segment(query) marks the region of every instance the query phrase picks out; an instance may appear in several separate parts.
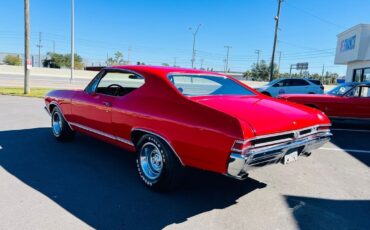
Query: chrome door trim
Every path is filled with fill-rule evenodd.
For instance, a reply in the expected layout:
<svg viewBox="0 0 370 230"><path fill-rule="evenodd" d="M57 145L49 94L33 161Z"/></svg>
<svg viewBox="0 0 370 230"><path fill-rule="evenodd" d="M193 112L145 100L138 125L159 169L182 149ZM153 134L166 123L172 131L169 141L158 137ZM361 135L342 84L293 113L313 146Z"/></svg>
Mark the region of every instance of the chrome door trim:
<svg viewBox="0 0 370 230"><path fill-rule="evenodd" d="M111 139L124 143L131 146L134 146L134 144L129 140L119 137L103 132L86 126L78 123L71 122L70 124L79 128L83 129L92 133L94 133Z"/></svg>

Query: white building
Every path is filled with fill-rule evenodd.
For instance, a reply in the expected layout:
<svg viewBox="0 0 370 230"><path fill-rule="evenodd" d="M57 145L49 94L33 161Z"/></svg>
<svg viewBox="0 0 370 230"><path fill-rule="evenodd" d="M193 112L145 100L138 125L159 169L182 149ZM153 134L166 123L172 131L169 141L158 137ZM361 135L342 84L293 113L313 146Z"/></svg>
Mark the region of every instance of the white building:
<svg viewBox="0 0 370 230"><path fill-rule="evenodd" d="M337 44L335 60L335 64L347 65L347 71L345 81L348 82L359 82L370 81L370 24L359 24L337 35L338 40Z"/></svg>

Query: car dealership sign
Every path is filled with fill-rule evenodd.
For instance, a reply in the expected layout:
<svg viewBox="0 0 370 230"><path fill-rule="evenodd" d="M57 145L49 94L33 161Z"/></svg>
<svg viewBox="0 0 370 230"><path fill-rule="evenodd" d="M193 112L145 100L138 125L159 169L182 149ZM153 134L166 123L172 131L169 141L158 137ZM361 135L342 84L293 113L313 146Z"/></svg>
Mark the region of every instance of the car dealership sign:
<svg viewBox="0 0 370 230"><path fill-rule="evenodd" d="M350 50L353 50L355 47L356 35L352 36L352 37L342 40L340 46L340 51L343 52Z"/></svg>

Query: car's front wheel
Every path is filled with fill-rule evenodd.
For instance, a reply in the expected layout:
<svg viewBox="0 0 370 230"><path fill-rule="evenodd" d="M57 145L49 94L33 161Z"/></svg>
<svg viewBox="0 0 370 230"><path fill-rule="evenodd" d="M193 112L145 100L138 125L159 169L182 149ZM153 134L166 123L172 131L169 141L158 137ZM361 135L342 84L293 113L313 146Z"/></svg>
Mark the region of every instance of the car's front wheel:
<svg viewBox="0 0 370 230"><path fill-rule="evenodd" d="M137 144L137 160L136 160L138 172L140 177L145 184L145 185L154 190L160 190L160 191L172 189L177 185L180 179L182 173L183 167L172 150L168 145L159 138L151 134L143 135Z"/></svg>
<svg viewBox="0 0 370 230"><path fill-rule="evenodd" d="M53 134L55 138L59 141L70 141L74 139L75 133L69 126L58 107L54 107L51 114L51 125Z"/></svg>

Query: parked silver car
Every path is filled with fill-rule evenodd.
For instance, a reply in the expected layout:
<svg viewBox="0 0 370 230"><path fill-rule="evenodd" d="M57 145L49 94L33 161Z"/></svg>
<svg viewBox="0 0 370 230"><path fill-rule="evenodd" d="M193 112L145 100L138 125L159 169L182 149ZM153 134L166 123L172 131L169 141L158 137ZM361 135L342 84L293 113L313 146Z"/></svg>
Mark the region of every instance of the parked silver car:
<svg viewBox="0 0 370 230"><path fill-rule="evenodd" d="M257 87L256 90L270 96L275 97L281 94L323 94L324 92L324 87L319 80L308 79L300 78L283 78L279 79L276 79L270 82L266 85L265 86Z"/></svg>

